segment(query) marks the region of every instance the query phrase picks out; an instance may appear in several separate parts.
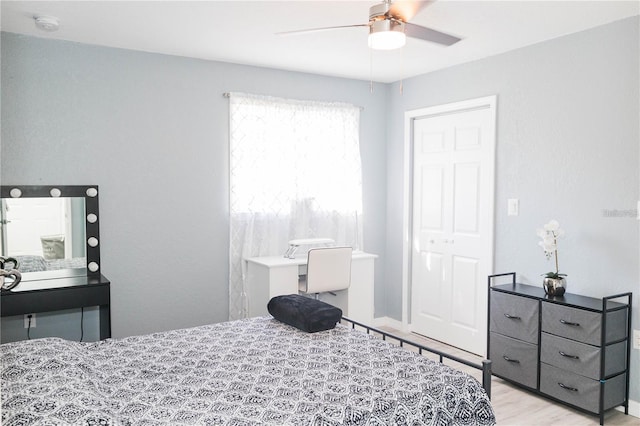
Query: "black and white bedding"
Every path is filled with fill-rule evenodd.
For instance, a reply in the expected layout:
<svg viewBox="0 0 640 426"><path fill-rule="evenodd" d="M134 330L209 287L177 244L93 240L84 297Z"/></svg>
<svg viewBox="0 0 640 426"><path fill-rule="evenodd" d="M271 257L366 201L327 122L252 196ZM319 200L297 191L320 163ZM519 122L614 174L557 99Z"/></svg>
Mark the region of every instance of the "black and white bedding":
<svg viewBox="0 0 640 426"><path fill-rule="evenodd" d="M338 323L335 329L309 334L265 316L205 326L92 343L78 343L55 338L47 338L0 345L1 371L2 425L258 425L494 425L496 419L485 392L477 381L467 374Z"/></svg>

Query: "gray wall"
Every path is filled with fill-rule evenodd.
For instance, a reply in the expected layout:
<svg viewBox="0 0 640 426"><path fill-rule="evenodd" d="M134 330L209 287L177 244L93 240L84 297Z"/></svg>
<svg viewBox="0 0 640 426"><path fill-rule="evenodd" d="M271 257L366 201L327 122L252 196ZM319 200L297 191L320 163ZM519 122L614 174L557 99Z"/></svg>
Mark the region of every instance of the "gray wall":
<svg viewBox="0 0 640 426"><path fill-rule="evenodd" d="M568 273L568 291L596 297L634 291L633 328L640 328L638 301L640 293L638 220L634 216L607 217L605 211L635 211L640 191L639 53L640 49L639 18L635 17L612 24L486 59L405 80L403 95L398 95L397 84L392 88L388 139L387 236L386 299L388 315L401 320L402 222L402 180L405 111L496 94L498 98L496 175L495 254L495 273L516 271L520 282L541 285L541 274L554 269L552 263L546 260L539 245L535 230L551 219L557 219L567 234L559 243L560 272ZM632 350L631 400L640 401L639 350ZM520 199L520 216L507 217L507 201L510 197Z"/></svg>
<svg viewBox="0 0 640 426"><path fill-rule="evenodd" d="M114 337L124 336L222 321L228 319L228 100L222 97L222 92L239 91L294 98L350 102L363 107L361 118L361 147L364 199L364 250L384 256L386 185L386 131L385 112L386 86L379 86L370 94L368 82L327 77L41 39L2 32L2 137L0 178L3 184L98 184L100 189L102 273L111 280L112 326ZM23 335L21 318L2 319L3 336ZM377 262L376 285L383 286L383 261ZM67 313L69 328L76 328L80 316ZM38 318L38 329L45 324ZM88 321L87 328L98 327ZM378 298L377 308L384 302Z"/></svg>

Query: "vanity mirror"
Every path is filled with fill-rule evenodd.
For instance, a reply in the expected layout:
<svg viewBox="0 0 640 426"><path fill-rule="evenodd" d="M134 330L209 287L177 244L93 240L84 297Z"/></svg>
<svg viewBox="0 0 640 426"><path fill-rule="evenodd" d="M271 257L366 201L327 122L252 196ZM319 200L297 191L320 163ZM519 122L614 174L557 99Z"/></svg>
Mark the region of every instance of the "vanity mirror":
<svg viewBox="0 0 640 426"><path fill-rule="evenodd" d="M18 268L22 273L23 281L41 279L85 275L100 275L100 248L98 198L98 185L48 186L5 185L1 187L0 230L0 256L16 258L19 264Z"/></svg>

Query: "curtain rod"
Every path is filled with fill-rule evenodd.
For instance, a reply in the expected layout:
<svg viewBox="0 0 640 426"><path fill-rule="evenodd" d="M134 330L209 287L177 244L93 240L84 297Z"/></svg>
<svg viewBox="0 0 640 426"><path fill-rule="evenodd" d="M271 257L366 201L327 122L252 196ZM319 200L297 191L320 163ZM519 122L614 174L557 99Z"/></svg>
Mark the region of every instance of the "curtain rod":
<svg viewBox="0 0 640 426"><path fill-rule="evenodd" d="M223 92L222 95L225 98L230 98L231 93L229 92ZM361 110L362 110L366 109L362 106L355 106Z"/></svg>

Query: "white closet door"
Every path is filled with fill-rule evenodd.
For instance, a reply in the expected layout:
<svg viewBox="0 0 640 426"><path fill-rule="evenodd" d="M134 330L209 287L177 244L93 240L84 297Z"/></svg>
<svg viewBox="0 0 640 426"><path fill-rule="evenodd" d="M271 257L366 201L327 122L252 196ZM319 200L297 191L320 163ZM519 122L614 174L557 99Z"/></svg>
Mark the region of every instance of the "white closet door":
<svg viewBox="0 0 640 426"><path fill-rule="evenodd" d="M412 331L483 356L486 349L487 289L487 276L491 273L493 260L493 221L495 133L495 109L482 105L478 107L432 114L417 118L413 121L413 197L411 297Z"/></svg>

